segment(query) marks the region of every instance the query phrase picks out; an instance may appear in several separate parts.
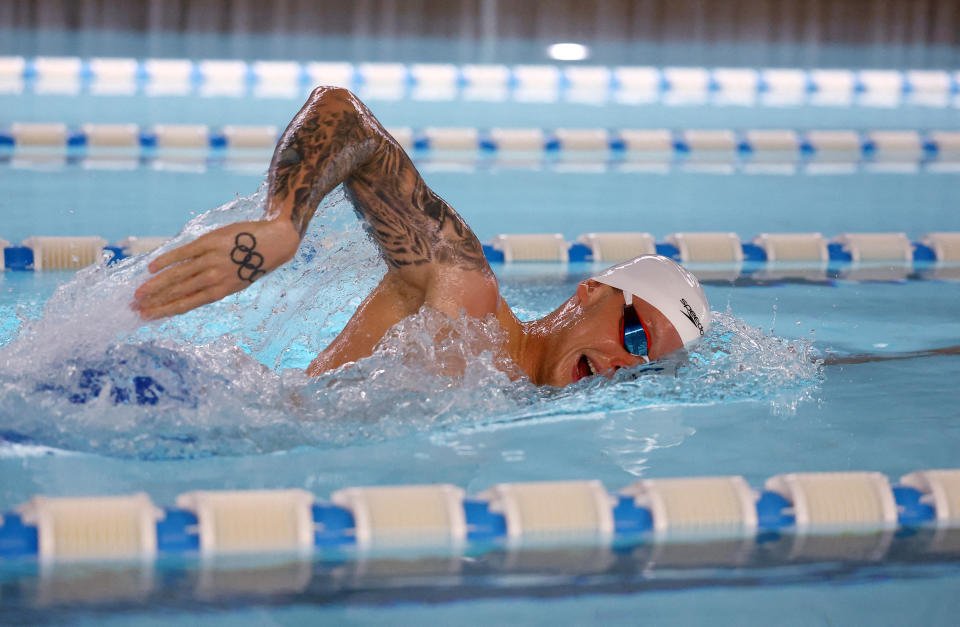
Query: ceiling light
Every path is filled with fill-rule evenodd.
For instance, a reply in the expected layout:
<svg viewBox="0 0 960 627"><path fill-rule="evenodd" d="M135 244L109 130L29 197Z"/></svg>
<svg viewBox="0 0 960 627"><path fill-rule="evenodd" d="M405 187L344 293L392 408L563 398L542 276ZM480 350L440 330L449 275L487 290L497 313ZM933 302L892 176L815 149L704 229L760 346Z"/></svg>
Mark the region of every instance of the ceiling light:
<svg viewBox="0 0 960 627"><path fill-rule="evenodd" d="M580 61L589 57L589 48L585 45L574 43L557 43L550 46L547 51L549 56L554 60L563 61Z"/></svg>

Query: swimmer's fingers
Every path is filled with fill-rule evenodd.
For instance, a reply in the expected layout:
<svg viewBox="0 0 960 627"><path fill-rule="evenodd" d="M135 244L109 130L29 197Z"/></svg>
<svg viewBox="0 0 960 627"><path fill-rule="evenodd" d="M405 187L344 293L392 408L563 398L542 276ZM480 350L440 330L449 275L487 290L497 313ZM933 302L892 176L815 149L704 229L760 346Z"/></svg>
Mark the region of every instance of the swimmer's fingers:
<svg viewBox="0 0 960 627"><path fill-rule="evenodd" d="M221 282L221 275L216 269L199 267L199 271L189 274L193 267L177 266L150 280L159 282L157 286L151 286L149 282L140 287L135 294L137 308L142 311L147 311L151 309L165 305L189 295L216 285Z"/></svg>
<svg viewBox="0 0 960 627"><path fill-rule="evenodd" d="M208 243L209 239L207 236L202 236L196 240L160 255L147 265L150 272L155 274L173 264L179 263L184 261L201 255L209 249Z"/></svg>
<svg viewBox="0 0 960 627"><path fill-rule="evenodd" d="M216 301L230 293L230 290L218 285L212 288L205 289L168 303L162 306L140 310L141 317L148 320L155 320L183 313L212 302Z"/></svg>
<svg viewBox="0 0 960 627"><path fill-rule="evenodd" d="M174 287L196 275L202 273L207 266L202 257L195 259L188 263L183 263L168 268L157 274L145 282L135 291L134 296L137 303L142 306L150 301L164 298L166 293Z"/></svg>

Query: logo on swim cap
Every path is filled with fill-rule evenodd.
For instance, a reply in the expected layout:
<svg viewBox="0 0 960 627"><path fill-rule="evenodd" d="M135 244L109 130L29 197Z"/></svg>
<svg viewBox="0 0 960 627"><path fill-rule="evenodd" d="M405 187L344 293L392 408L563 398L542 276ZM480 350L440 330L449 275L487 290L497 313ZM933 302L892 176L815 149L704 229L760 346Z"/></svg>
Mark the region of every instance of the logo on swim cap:
<svg viewBox="0 0 960 627"><path fill-rule="evenodd" d="M685 299L681 297L681 303L685 310L683 314L688 320L698 328L701 336L704 335L705 331L697 314Z"/></svg>

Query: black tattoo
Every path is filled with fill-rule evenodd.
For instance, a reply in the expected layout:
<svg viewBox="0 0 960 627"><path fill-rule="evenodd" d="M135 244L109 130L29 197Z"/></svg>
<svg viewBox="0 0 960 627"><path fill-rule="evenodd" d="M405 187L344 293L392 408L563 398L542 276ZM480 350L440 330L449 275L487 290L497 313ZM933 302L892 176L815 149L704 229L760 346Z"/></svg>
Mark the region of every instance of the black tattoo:
<svg viewBox="0 0 960 627"><path fill-rule="evenodd" d="M315 91L308 102L287 128L276 150L270 170L272 180L271 192L283 201L292 194L293 205L290 217L294 227L302 237L321 199L337 185L341 183L358 167L371 157L377 145L377 138L367 133L360 119L360 112L342 101L337 90L325 90L321 88Z"/></svg>
<svg viewBox="0 0 960 627"><path fill-rule="evenodd" d="M362 103L346 90L334 88L318 88L287 128L275 152L270 169L270 194L282 201L292 198L291 221L302 237L321 199L337 185L342 184L388 264L395 268L434 262L472 270L489 271L478 239L452 207L428 188L410 159Z"/></svg>
<svg viewBox="0 0 960 627"><path fill-rule="evenodd" d="M242 280L253 282L265 273L261 268L264 262L263 256L259 253L255 251L256 243L256 239L251 233L241 232L235 238L235 245L230 254L231 261L239 266L237 273L238 277Z"/></svg>

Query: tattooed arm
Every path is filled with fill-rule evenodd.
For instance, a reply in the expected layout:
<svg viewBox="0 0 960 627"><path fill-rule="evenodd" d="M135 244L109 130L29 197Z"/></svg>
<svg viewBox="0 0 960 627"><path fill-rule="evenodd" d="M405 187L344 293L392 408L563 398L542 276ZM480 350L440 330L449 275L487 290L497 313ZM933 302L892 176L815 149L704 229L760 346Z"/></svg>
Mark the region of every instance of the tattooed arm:
<svg viewBox="0 0 960 627"><path fill-rule="evenodd" d="M427 187L409 158L362 103L346 89L318 87L286 129L276 149L270 167L267 209L263 220L227 225L153 260L148 269L157 274L137 290L135 306L144 318L157 318L184 312L238 291L292 257L321 199L337 185L342 184L388 265L388 275L360 309L325 355L324 369L369 353L388 327L425 304L455 316L464 309L469 315L482 316L495 311L500 300L496 282L482 253L480 242L459 215Z"/></svg>
<svg viewBox="0 0 960 627"><path fill-rule="evenodd" d="M475 234L449 205L428 188L407 155L360 101L343 89L322 88L316 91L285 132L271 164L271 200L267 217L288 220L302 235L321 198L341 182L388 265L388 274L360 306L339 336L312 363L307 372L315 375L368 355L389 328L425 304L455 317L463 311L476 318L496 312L500 301L498 287Z"/></svg>
<svg viewBox="0 0 960 627"><path fill-rule="evenodd" d="M403 150L361 102L346 89L321 87L315 90L308 101L287 128L275 152L270 171L271 181L267 219L287 219L302 237L321 199L337 185L343 183L349 197L366 224L368 232L379 247L388 265L415 283L419 283L412 269L432 265L483 273L490 272L479 241L459 215L444 201L428 188Z"/></svg>

